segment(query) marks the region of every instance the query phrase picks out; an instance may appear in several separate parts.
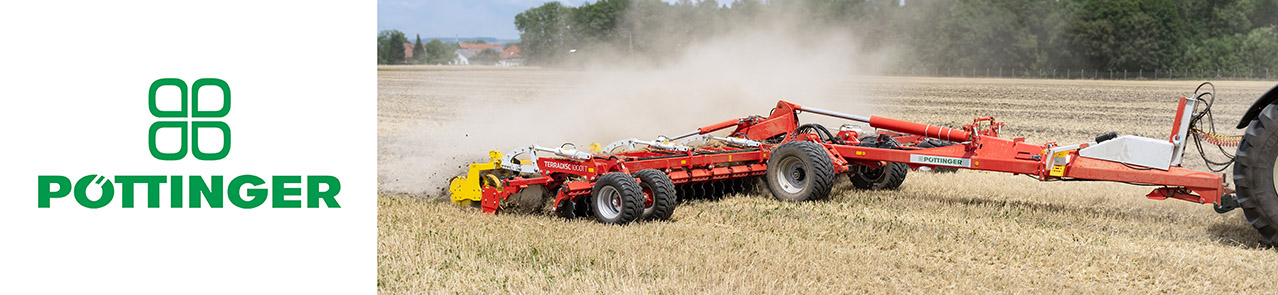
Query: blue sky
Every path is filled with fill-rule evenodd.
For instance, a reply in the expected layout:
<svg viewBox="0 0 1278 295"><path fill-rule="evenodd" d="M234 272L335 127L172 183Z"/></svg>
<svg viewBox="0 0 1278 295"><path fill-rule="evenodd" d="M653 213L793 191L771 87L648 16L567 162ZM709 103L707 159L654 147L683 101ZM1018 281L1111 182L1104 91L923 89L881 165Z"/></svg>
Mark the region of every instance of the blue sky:
<svg viewBox="0 0 1278 295"><path fill-rule="evenodd" d="M530 8L542 5L551 0L378 0L378 30L395 29L403 31L410 40L419 34L423 37L495 37L501 39L518 39L518 32L513 24L515 15ZM593 1L579 0L562 0L558 2L574 6ZM732 0L716 0L721 3L730 3Z"/></svg>

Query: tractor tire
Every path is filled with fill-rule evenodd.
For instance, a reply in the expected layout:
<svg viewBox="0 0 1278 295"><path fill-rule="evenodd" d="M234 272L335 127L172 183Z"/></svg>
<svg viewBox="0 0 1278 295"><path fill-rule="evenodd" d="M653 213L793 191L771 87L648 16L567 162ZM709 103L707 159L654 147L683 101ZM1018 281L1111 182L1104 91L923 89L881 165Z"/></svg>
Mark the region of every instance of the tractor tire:
<svg viewBox="0 0 1278 295"><path fill-rule="evenodd" d="M834 180L834 168L830 157L823 145L814 142L798 141L783 144L773 151L767 165L766 177L768 187L774 197L781 201L794 202L825 199L830 194Z"/></svg>
<svg viewBox="0 0 1278 295"><path fill-rule="evenodd" d="M505 200L501 202L499 210L504 213L527 214L539 213L542 208L546 206L546 201L550 199L550 195L545 187L541 185L530 185L511 195Z"/></svg>
<svg viewBox="0 0 1278 295"><path fill-rule="evenodd" d="M639 184L645 197L645 207L641 215L642 220L668 220L671 216L676 206L677 201L676 192L672 181L666 173L656 169L645 169L634 174L639 180Z"/></svg>
<svg viewBox="0 0 1278 295"><path fill-rule="evenodd" d="M625 224L637 220L642 214L644 207L644 196L640 188L640 184L629 174L618 172L612 172L599 177L593 187L589 204L591 211L599 222L607 224Z"/></svg>
<svg viewBox="0 0 1278 295"><path fill-rule="evenodd" d="M856 173L850 174L849 177L854 187L865 190L895 190L903 183L909 171L909 165L902 163L888 162L884 167L874 168L869 168L865 166L855 165Z"/></svg>
<svg viewBox="0 0 1278 295"><path fill-rule="evenodd" d="M1257 118L1250 122L1237 150L1233 171L1237 199L1244 212L1245 218L1261 235L1269 243L1278 245L1278 189L1274 186L1278 180L1278 168L1275 163L1278 158L1278 104L1271 104L1262 110Z"/></svg>
<svg viewBox="0 0 1278 295"><path fill-rule="evenodd" d="M957 143L949 141L934 139L928 139L923 142L916 145L915 147L922 148L924 149L929 148L949 146L956 145ZM933 166L930 171L940 173L954 173L960 169L955 167L941 166Z"/></svg>

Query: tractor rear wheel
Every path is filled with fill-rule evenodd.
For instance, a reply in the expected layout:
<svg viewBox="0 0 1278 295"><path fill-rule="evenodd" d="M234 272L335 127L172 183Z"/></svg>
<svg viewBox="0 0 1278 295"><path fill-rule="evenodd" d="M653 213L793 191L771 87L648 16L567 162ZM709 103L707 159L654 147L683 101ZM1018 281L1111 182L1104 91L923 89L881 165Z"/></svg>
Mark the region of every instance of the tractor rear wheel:
<svg viewBox="0 0 1278 295"><path fill-rule="evenodd" d="M1236 189L1236 197L1243 210L1246 220L1257 229L1265 240L1272 244L1278 244L1278 209L1278 190L1275 186L1278 182L1278 130L1278 104L1271 104L1261 111L1258 117L1251 121L1237 150L1233 172Z"/></svg>
<svg viewBox="0 0 1278 295"><path fill-rule="evenodd" d="M823 145L814 142L798 141L783 144L774 150L768 161L766 175L768 187L774 197L780 200L793 202L824 199L829 195L833 185L834 171L832 161Z"/></svg>
<svg viewBox="0 0 1278 295"><path fill-rule="evenodd" d="M645 207L642 213L641 218L645 220L668 220L671 216L676 206L676 194L673 183L667 174L659 170L653 169L645 169L634 174L639 180L639 184L645 197Z"/></svg>
<svg viewBox="0 0 1278 295"><path fill-rule="evenodd" d="M902 184L909 171L909 166L903 163L887 162L885 166L877 168L870 168L865 166L855 165L855 173L848 175L855 188L867 190L895 190Z"/></svg>
<svg viewBox="0 0 1278 295"><path fill-rule="evenodd" d="M591 191L590 208L593 214L599 222L610 224L624 224L634 221L640 217L644 208L644 197L639 184L634 177L628 174L619 172L606 173L597 179Z"/></svg>

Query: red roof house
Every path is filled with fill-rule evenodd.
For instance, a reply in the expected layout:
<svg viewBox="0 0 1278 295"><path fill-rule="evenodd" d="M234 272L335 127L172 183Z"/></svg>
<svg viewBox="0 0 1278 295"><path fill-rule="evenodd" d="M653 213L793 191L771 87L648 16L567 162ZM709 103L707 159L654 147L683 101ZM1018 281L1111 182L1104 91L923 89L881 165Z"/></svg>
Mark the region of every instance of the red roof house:
<svg viewBox="0 0 1278 295"><path fill-rule="evenodd" d="M502 48L500 44L488 43L471 43L463 42L458 45L463 49L479 51L482 51L486 49L493 49L497 51L502 51Z"/></svg>
<svg viewBox="0 0 1278 295"><path fill-rule="evenodd" d="M501 52L500 57L502 59L519 58L523 57L520 54L520 50L517 45L512 45L507 48Z"/></svg>
<svg viewBox="0 0 1278 295"><path fill-rule="evenodd" d="M415 45L415 43L411 42L403 42L404 46L405 56L406 59L409 59L413 57L413 49Z"/></svg>

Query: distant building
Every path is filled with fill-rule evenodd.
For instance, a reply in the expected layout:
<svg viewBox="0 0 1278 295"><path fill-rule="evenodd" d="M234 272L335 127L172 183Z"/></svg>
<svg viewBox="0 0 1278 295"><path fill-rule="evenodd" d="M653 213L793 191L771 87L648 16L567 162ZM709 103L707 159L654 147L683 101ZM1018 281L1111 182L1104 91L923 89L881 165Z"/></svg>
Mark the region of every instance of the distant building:
<svg viewBox="0 0 1278 295"><path fill-rule="evenodd" d="M519 47L516 45L511 45L511 46L502 51L500 56L502 59L517 58L522 58Z"/></svg>
<svg viewBox="0 0 1278 295"><path fill-rule="evenodd" d="M451 65L469 65L469 57L466 56L461 53L466 49L460 49L455 52L456 56L455 58L449 61L450 66Z"/></svg>
<svg viewBox="0 0 1278 295"><path fill-rule="evenodd" d="M488 43L474 43L462 42L457 44L463 49L468 50L474 50L474 52L478 52L487 49L493 49L497 51L501 51L503 50L500 44Z"/></svg>
<svg viewBox="0 0 1278 295"><path fill-rule="evenodd" d="M454 51L457 53L468 58L472 58L480 52L479 50L469 49L459 49Z"/></svg>
<svg viewBox="0 0 1278 295"><path fill-rule="evenodd" d="M517 45L512 45L502 51L500 55L501 59L497 64L499 66L521 66L523 59L520 54L520 50Z"/></svg>
<svg viewBox="0 0 1278 295"><path fill-rule="evenodd" d="M463 65L469 65L471 60L479 53L485 50L490 49L501 52L502 48L500 44L486 43L476 43L462 42L457 45L462 48L455 51L458 57L453 60L450 64Z"/></svg>
<svg viewBox="0 0 1278 295"><path fill-rule="evenodd" d="M404 62L406 63L413 58L413 49L415 45L415 43L411 42L404 42L404 47L405 55L404 53L405 58Z"/></svg>

